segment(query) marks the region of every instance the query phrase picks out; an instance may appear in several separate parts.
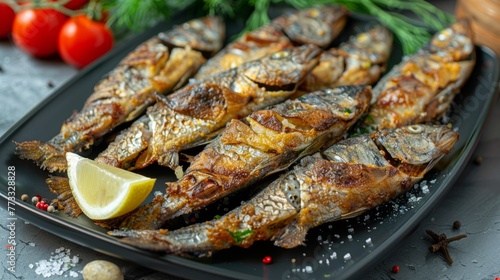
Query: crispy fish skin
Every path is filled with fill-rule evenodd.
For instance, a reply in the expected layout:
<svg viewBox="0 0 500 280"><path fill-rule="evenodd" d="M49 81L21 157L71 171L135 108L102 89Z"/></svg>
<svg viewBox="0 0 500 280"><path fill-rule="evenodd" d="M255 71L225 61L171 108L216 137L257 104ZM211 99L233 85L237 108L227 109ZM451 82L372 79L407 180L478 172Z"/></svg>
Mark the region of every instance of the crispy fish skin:
<svg viewBox="0 0 500 280"><path fill-rule="evenodd" d="M225 29L222 20L216 17L206 17L187 22L174 28L170 31L153 37L140 45L120 62L118 66L97 83L92 94L86 101L83 107L79 112L75 112L61 127L60 133L46 143L39 141L28 141L16 144L15 153L22 158L35 161L42 169L46 169L51 172L66 170L65 152L70 151L79 151L89 148L95 140L109 132L118 125L136 118L150 105L155 102L155 92L166 93L178 87L188 79L206 60L202 53L212 54L221 48L223 42ZM196 50L200 45L202 49Z"/></svg>
<svg viewBox="0 0 500 280"><path fill-rule="evenodd" d="M311 72L300 86L299 91L310 92L338 86L353 85L370 85L377 82L386 69L388 60L392 49L393 35L388 29L381 25L377 25L350 37L348 41L341 43L339 47L330 49L322 53L319 64Z"/></svg>
<svg viewBox="0 0 500 280"><path fill-rule="evenodd" d="M242 120L232 119L221 135L205 147L203 151L196 155L183 177L176 182L167 183L166 195L158 195L151 204L144 206L123 221L120 227L132 229L156 229L167 220L203 207L227 195L250 185L271 174L285 169L300 158L318 151L341 139L347 131L368 109L371 98L371 86L348 86L309 93L297 99L287 101L263 110L258 110Z"/></svg>
<svg viewBox="0 0 500 280"><path fill-rule="evenodd" d="M204 64L193 78L194 82L205 79L215 74L223 72L240 65L248 61L260 58L275 52L289 48L293 46L291 42L283 33L279 28L269 25L265 25L255 30L251 31L244 34L234 42L229 44L213 57Z"/></svg>
<svg viewBox="0 0 500 280"><path fill-rule="evenodd" d="M307 9L290 12L278 17L271 22L271 24L280 28L294 44L313 44L322 48L328 47L332 42L341 32L344 28L347 20L348 10L342 6L334 5L328 5L330 6L312 7Z"/></svg>
<svg viewBox="0 0 500 280"><path fill-rule="evenodd" d="M372 108L369 113L369 117L365 121L365 127L390 128L415 123L420 123L436 119L443 115L449 107L451 102L470 75L475 63L474 45L472 40L470 26L467 21L461 20L434 35L430 43L415 54L405 58L388 73L382 79L373 89Z"/></svg>
<svg viewBox="0 0 500 280"><path fill-rule="evenodd" d="M142 168L155 162L175 169L179 163L179 151L204 143L214 138L217 132L222 129L231 119L244 117L254 111L282 101L294 93L298 85L309 72L317 63L321 50L313 45L305 45L277 52L259 60L251 61L222 73L210 77L195 84L190 84L170 95L161 99L153 106L148 109L147 116L140 119L129 128L125 130L95 160L122 168L134 169Z"/></svg>
<svg viewBox="0 0 500 280"><path fill-rule="evenodd" d="M230 43L204 65L200 69L193 79L195 81L204 79L214 74L222 72L251 60L258 59L262 57L290 47L296 45L312 44L324 48L330 44L339 34L343 29L345 25L348 13L346 9L340 6L328 6L320 8L311 8L288 13L275 19L270 23L252 31L247 32L232 43Z"/></svg>
<svg viewBox="0 0 500 280"><path fill-rule="evenodd" d="M165 230L118 230L107 232L111 235L125 237L122 241L141 248L173 254L194 254L200 256L210 255L214 251L225 249L232 246L249 247L257 240L272 240L277 247L294 248L304 243L308 230L321 224L358 215L364 211L395 198L410 188L446 154L450 151L458 139L458 134L445 126L413 125L389 130L383 130L371 135L365 135L340 141L324 151L304 158L292 170L281 176L247 202L216 219L171 231ZM416 162L412 158L421 158Z"/></svg>

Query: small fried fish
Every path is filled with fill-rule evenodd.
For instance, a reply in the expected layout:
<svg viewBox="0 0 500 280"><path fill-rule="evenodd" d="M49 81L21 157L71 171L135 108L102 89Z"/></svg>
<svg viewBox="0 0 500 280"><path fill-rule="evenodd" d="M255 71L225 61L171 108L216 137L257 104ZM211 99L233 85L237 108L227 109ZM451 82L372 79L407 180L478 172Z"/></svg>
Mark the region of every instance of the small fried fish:
<svg viewBox="0 0 500 280"><path fill-rule="evenodd" d="M373 89L372 107L362 126L370 131L370 127L385 128L391 128L416 123L421 123L439 118L443 115L450 106L451 102L469 77L475 64L475 50L469 23L465 20L461 20L434 35L429 44L416 53L405 58L388 73L382 79Z"/></svg>

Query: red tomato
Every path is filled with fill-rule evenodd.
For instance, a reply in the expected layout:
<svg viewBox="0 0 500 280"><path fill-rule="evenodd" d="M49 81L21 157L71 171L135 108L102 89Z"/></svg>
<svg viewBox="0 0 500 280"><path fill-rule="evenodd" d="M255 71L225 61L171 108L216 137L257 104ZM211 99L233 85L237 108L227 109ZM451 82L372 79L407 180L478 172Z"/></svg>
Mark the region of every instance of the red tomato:
<svg viewBox="0 0 500 280"><path fill-rule="evenodd" d="M83 68L110 50L113 46L114 41L112 33L104 23L93 21L85 15L79 15L69 19L64 25L60 32L58 46L59 54L65 62L78 68Z"/></svg>
<svg viewBox="0 0 500 280"><path fill-rule="evenodd" d="M24 51L36 57L46 57L57 53L57 44L59 32L67 19L65 15L53 9L27 9L20 12L15 16L12 32L14 44Z"/></svg>
<svg viewBox="0 0 500 280"><path fill-rule="evenodd" d="M15 17L15 13L11 6L5 3L0 3L0 39L7 37L7 35L11 33L13 22Z"/></svg>

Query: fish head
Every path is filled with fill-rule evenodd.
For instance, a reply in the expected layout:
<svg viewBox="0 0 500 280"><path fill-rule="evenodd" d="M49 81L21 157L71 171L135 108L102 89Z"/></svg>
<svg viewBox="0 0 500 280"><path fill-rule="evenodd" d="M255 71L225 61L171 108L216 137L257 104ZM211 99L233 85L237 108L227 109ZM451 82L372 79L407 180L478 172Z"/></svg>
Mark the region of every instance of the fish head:
<svg viewBox="0 0 500 280"><path fill-rule="evenodd" d="M308 44L312 44L324 48L328 46L338 35L344 28L347 18L348 12L344 7L336 5L331 6L315 7L307 9L299 10L295 12L285 14L273 20L272 25L280 27L290 40L297 45Z"/></svg>
<svg viewBox="0 0 500 280"><path fill-rule="evenodd" d="M247 78L270 91L282 90L293 91L304 78L318 63L322 50L314 45L304 45L302 46L289 48L269 55L259 60L251 61L242 67L243 75Z"/></svg>
<svg viewBox="0 0 500 280"><path fill-rule="evenodd" d="M429 164L435 162L451 150L454 145L458 140L458 133L454 131L445 125L432 125L416 124L397 128L384 132L381 131L374 133L377 144L382 145L392 158L408 164L416 165Z"/></svg>
<svg viewBox="0 0 500 280"><path fill-rule="evenodd" d="M175 47L182 47L180 48L188 47L201 52L206 58L210 57L222 48L225 36L225 24L221 18L214 16L209 16L192 20L178 26L167 32L162 32L158 34L158 38L167 46L172 48Z"/></svg>
<svg viewBox="0 0 500 280"><path fill-rule="evenodd" d="M379 24L372 26L365 32L360 33L341 45L341 50L356 58L356 61L368 60L371 64L385 64L389 57L392 49L393 35L387 27Z"/></svg>
<svg viewBox="0 0 500 280"><path fill-rule="evenodd" d="M453 61L470 60L474 52L474 43L472 39L472 30L469 21L465 19L461 19L454 23L449 27L435 34L431 40L429 48L434 57L444 61Z"/></svg>

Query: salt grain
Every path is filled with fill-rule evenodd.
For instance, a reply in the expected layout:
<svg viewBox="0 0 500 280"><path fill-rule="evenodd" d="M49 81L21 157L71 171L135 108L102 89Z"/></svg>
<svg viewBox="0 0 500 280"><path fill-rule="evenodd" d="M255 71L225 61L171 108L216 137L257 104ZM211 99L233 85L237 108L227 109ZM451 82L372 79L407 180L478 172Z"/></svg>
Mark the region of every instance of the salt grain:
<svg viewBox="0 0 500 280"><path fill-rule="evenodd" d="M351 259L351 257L350 253L348 253L344 255L344 260L346 261Z"/></svg>
<svg viewBox="0 0 500 280"><path fill-rule="evenodd" d="M429 190L427 185L422 185L421 188L422 192L425 194L429 193Z"/></svg>
<svg viewBox="0 0 500 280"><path fill-rule="evenodd" d="M61 276L67 271L74 267L79 261L79 257L77 256L70 257L71 250L60 247L51 253L51 257L47 260L41 260L35 263L35 265L31 264L29 266L30 269L33 269L36 265L35 273L44 277L49 277L55 275ZM79 276L77 272L69 271L69 275L75 278ZM68 277L65 274L64 277Z"/></svg>
<svg viewBox="0 0 500 280"><path fill-rule="evenodd" d="M333 252L330 256L331 259L336 259L337 257L337 253L335 252Z"/></svg>
<svg viewBox="0 0 500 280"><path fill-rule="evenodd" d="M371 238L369 238L364 241L368 244L371 244L372 242Z"/></svg>
<svg viewBox="0 0 500 280"><path fill-rule="evenodd" d="M312 267L310 266L306 266L305 268L305 272L308 273L312 273L313 271Z"/></svg>

